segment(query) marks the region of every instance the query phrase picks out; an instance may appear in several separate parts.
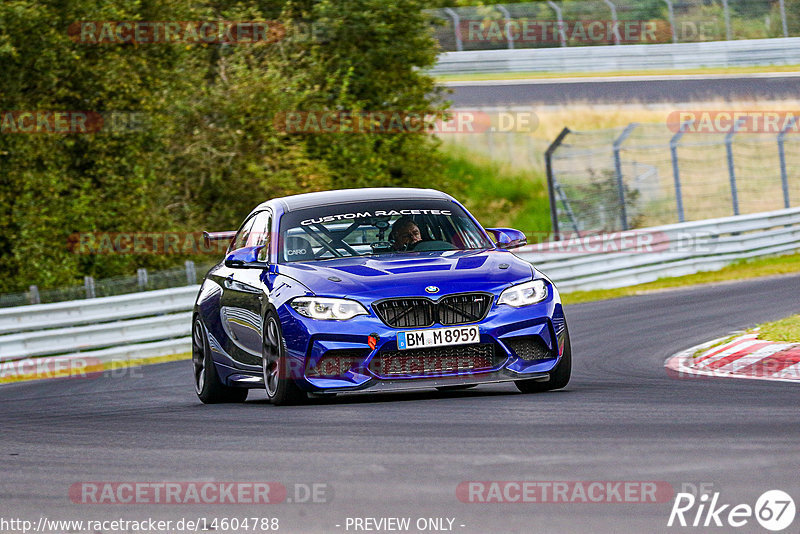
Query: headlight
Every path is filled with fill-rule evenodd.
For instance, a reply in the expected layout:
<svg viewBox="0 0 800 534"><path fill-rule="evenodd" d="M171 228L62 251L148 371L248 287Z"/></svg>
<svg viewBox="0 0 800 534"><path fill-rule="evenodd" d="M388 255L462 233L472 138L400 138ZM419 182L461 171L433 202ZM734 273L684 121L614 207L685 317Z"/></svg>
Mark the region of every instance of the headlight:
<svg viewBox="0 0 800 534"><path fill-rule="evenodd" d="M544 300L548 294L547 286L544 280L537 279L510 287L502 292L498 300L498 304L506 304L515 307L520 307L530 305Z"/></svg>
<svg viewBox="0 0 800 534"><path fill-rule="evenodd" d="M302 315L313 319L330 320L343 320L350 319L358 315L367 315L368 313L364 307L358 302L351 300L335 298L309 297L301 297L293 299L290 304L292 308Z"/></svg>

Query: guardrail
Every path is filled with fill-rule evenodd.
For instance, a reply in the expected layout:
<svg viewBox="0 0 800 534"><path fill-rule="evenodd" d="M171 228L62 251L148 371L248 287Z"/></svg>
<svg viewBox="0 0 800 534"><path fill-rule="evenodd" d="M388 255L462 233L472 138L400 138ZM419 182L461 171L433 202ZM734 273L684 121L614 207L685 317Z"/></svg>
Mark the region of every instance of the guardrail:
<svg viewBox="0 0 800 534"><path fill-rule="evenodd" d="M517 256L533 263L537 268L552 278L561 291L617 288L653 281L663 277L677 276L718 269L734 261L800 250L800 207L764 213L752 214L674 224L593 236L589 235L567 236L561 241L531 245L517 249Z"/></svg>
<svg viewBox="0 0 800 534"><path fill-rule="evenodd" d="M74 352L87 349L107 347L151 341L161 341L166 339L190 335L191 311L183 313L75 327L44 330L4 336L0 339L0 347L4 360L14 360L29 357L36 357L68 352Z"/></svg>
<svg viewBox="0 0 800 534"><path fill-rule="evenodd" d="M156 313L163 314L190 310L199 289L199 284L182 287L91 299L5 308L0 308L0 335L5 334L81 325L148 316ZM0 348L0 357L4 354Z"/></svg>
<svg viewBox="0 0 800 534"><path fill-rule="evenodd" d="M87 357L98 363L168 355L188 352L191 348L191 311L200 285L182 287L116 296L66 302L34 305L0 309L0 363L53 356L63 361Z"/></svg>
<svg viewBox="0 0 800 534"><path fill-rule="evenodd" d="M445 52L439 55L438 62L430 71L433 75L476 73L542 72L594 72L637 71L651 69L679 69L771 65L800 65L800 37L787 38L740 40L690 43L579 47Z"/></svg>

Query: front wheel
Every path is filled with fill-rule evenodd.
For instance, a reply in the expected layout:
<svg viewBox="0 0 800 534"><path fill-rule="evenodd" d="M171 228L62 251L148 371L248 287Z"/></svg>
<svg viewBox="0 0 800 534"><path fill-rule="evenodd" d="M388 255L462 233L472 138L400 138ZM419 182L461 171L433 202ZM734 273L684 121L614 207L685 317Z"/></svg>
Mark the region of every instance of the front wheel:
<svg viewBox="0 0 800 534"><path fill-rule="evenodd" d="M568 331L565 326L564 350L561 359L554 369L549 373L549 379L545 380L540 380L532 379L515 381L516 386L522 393L534 393L547 391L564 388L569 382L571 375L571 344Z"/></svg>
<svg viewBox="0 0 800 534"><path fill-rule="evenodd" d="M307 395L299 388L294 380L290 375L285 343L283 339L279 322L274 313L270 313L266 318L264 324L262 351L262 366L263 376L267 397L273 405L290 405L300 403L307 399Z"/></svg>
<svg viewBox="0 0 800 534"><path fill-rule="evenodd" d="M225 386L219 379L211 354L205 329L199 316L194 319L192 338L192 357L194 372L195 391L201 401L206 404L225 403L236 403L245 401L248 393L248 389Z"/></svg>

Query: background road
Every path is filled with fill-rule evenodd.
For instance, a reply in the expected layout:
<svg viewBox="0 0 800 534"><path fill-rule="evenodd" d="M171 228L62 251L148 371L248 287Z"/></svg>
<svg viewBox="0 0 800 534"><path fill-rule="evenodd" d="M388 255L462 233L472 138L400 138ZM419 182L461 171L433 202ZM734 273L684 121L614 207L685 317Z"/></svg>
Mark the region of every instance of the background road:
<svg viewBox="0 0 800 534"><path fill-rule="evenodd" d="M800 76L712 77L678 76L652 79L648 77L615 78L603 80L588 78L583 81L536 80L531 83L510 81L462 82L453 82L446 84L454 92L447 98L453 101L453 107L462 108L501 105L527 105L531 104L552 105L580 102L629 104L634 103L687 102L723 100L746 100L797 99L800 94Z"/></svg>
<svg viewBox="0 0 800 534"><path fill-rule="evenodd" d="M455 517L456 532L670 532L666 526L671 504L471 504L458 502L454 492L459 482L473 480L665 480L679 490L681 483L712 482L724 503L753 503L762 492L775 488L789 492L800 505L800 401L797 384L719 379L674 379L667 376L662 363L670 354L731 331L800 311L798 275L679 290L567 307L575 359L573 380L565 391L523 396L511 385L484 386L462 393L404 393L344 397L311 406L275 408L265 402L263 392L253 390L246 405L204 406L194 397L189 361L145 367L123 375L0 386L0 517L68 519L271 515L281 518L281 532L340 532L346 516ZM80 481L263 481L328 483L334 490L329 504L249 506L129 506L72 504L66 494L70 485ZM739 532L760 531L753 520ZM799 518L787 532L798 532Z"/></svg>

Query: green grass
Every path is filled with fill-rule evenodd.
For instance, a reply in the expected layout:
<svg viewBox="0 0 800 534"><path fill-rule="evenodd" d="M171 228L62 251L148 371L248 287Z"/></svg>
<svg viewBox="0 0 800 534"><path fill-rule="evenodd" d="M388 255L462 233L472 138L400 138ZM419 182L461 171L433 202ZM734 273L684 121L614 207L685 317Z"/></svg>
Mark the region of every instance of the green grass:
<svg viewBox="0 0 800 534"><path fill-rule="evenodd" d="M776 321L760 325L758 339L780 342L800 342L800 315L794 315L789 317Z"/></svg>
<svg viewBox="0 0 800 534"><path fill-rule="evenodd" d="M800 66L794 65L775 65L773 66L727 67L707 68L679 69L663 69L628 71L590 72L523 72L501 73L480 73L437 75L435 79L440 82L499 80L540 79L551 79L581 77L602 77L625 76L656 75L682 75L705 74L709 75L718 74L743 74L773 72L796 72Z"/></svg>
<svg viewBox="0 0 800 534"><path fill-rule="evenodd" d="M562 298L565 304L572 304L630 296L648 293L671 288L677 288L701 284L714 283L800 272L800 254L795 253L790 255L770 257L746 261L738 261L718 271L703 272L680 277L664 278L648 283L622 288L604 290L578 291L562 294Z"/></svg>
<svg viewBox="0 0 800 534"><path fill-rule="evenodd" d="M550 232L551 227L548 195L545 176L535 170L522 170L505 165L457 146L451 146L444 149L447 175L451 181L457 184L458 191L454 193L476 217L484 227L511 227L523 231L532 240L540 241L542 237Z"/></svg>

